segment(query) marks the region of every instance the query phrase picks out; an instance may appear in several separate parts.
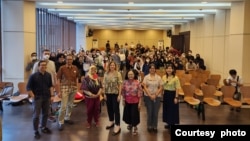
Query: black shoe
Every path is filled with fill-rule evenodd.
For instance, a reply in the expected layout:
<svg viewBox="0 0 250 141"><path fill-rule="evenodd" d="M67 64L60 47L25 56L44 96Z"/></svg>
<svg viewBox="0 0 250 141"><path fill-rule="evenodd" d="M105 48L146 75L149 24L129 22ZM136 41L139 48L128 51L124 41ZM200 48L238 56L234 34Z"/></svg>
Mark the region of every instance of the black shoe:
<svg viewBox="0 0 250 141"><path fill-rule="evenodd" d="M132 125L128 125L127 128L129 130L133 129L132 128Z"/></svg>
<svg viewBox="0 0 250 141"><path fill-rule="evenodd" d="M66 124L70 124L71 125L75 123L71 120L66 120L64 121Z"/></svg>
<svg viewBox="0 0 250 141"><path fill-rule="evenodd" d="M152 131L152 132L157 133L158 132L157 128L153 128Z"/></svg>
<svg viewBox="0 0 250 141"><path fill-rule="evenodd" d="M236 108L236 112L240 112L242 110L240 108Z"/></svg>
<svg viewBox="0 0 250 141"><path fill-rule="evenodd" d="M41 131L46 134L51 134L51 130L50 129L46 127L42 127Z"/></svg>
<svg viewBox="0 0 250 141"><path fill-rule="evenodd" d="M105 129L110 129L114 127L115 124L114 123L105 127L107 128Z"/></svg>
<svg viewBox="0 0 250 141"><path fill-rule="evenodd" d="M148 132L152 132L153 130L153 128L148 128L150 127L147 128Z"/></svg>
<svg viewBox="0 0 250 141"><path fill-rule="evenodd" d="M120 129L116 132L113 132L112 135L114 136L120 133L121 132L121 128L118 128Z"/></svg>
<svg viewBox="0 0 250 141"><path fill-rule="evenodd" d="M37 131L36 130L34 137L36 139L40 139L41 136L39 132Z"/></svg>
<svg viewBox="0 0 250 141"><path fill-rule="evenodd" d="M64 130L64 125L62 124L58 124L58 130L60 131Z"/></svg>
<svg viewBox="0 0 250 141"><path fill-rule="evenodd" d="M170 129L170 125L165 125L164 128L166 129Z"/></svg>

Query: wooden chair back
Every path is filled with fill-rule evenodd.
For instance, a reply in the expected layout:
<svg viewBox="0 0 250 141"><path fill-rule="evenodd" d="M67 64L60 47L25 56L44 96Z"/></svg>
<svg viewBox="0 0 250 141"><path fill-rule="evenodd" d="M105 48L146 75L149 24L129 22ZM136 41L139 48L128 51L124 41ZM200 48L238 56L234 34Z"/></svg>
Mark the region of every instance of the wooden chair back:
<svg viewBox="0 0 250 141"><path fill-rule="evenodd" d="M233 86L223 86L222 85L221 90L223 94L223 98L225 99L226 98L233 98L233 96L235 92L235 87Z"/></svg>
<svg viewBox="0 0 250 141"><path fill-rule="evenodd" d="M201 89L203 93L203 98L214 98L214 94L216 91L216 87L212 85L203 85L201 88Z"/></svg>
<svg viewBox="0 0 250 141"><path fill-rule="evenodd" d="M241 95L242 93L243 101L242 99L243 103L246 103L250 105L250 86L241 86L240 89Z"/></svg>
<svg viewBox="0 0 250 141"><path fill-rule="evenodd" d="M191 105L196 105L200 104L200 100L194 97L195 87L194 85L183 85L182 87L184 94L184 101Z"/></svg>
<svg viewBox="0 0 250 141"><path fill-rule="evenodd" d="M25 82L18 82L18 90L20 94L28 94L27 89L26 91L26 87L27 83Z"/></svg>
<svg viewBox="0 0 250 141"><path fill-rule="evenodd" d="M192 85L183 85L182 88L184 93L184 97L193 97L194 95L195 90L195 86L191 84Z"/></svg>
<svg viewBox="0 0 250 141"><path fill-rule="evenodd" d="M241 107L242 104L241 101L240 101L233 99L233 96L235 92L235 87L233 86L223 86L222 85L221 90L223 94L223 101L233 107Z"/></svg>
<svg viewBox="0 0 250 141"><path fill-rule="evenodd" d="M192 74L186 74L186 73L181 76L182 77L185 79L185 84L190 84L190 82L192 78Z"/></svg>
<svg viewBox="0 0 250 141"><path fill-rule="evenodd" d="M176 76L178 76L180 78L184 73L185 75L185 70L176 70L176 74L175 72Z"/></svg>

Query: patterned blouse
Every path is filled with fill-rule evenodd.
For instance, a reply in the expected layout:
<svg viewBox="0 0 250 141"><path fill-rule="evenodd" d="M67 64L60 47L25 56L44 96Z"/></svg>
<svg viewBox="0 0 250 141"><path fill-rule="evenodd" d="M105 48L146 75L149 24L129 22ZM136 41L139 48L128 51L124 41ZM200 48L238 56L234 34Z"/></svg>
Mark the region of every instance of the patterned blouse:
<svg viewBox="0 0 250 141"><path fill-rule="evenodd" d="M141 97L143 93L141 85L139 81L137 80L125 80L123 83L122 87L122 91L121 91L124 98L127 103L138 103L140 98Z"/></svg>
<svg viewBox="0 0 250 141"><path fill-rule="evenodd" d="M122 77L120 72L116 71L117 72L110 74L112 73L106 72L104 75L103 82L105 93L106 94L119 94L119 87L122 83Z"/></svg>
<svg viewBox="0 0 250 141"><path fill-rule="evenodd" d="M102 88L102 85L100 80L98 80L98 84L95 80L92 79L88 76L87 76L83 79L81 87L82 90L90 91L92 94L97 94L100 88Z"/></svg>

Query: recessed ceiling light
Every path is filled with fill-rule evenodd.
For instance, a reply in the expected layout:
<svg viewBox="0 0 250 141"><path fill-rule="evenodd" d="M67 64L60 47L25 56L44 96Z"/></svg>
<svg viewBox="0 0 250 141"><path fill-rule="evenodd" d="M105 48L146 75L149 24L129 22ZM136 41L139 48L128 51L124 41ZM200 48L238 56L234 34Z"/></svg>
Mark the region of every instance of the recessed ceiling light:
<svg viewBox="0 0 250 141"><path fill-rule="evenodd" d="M57 1L58 4L62 4L64 2L62 1Z"/></svg>

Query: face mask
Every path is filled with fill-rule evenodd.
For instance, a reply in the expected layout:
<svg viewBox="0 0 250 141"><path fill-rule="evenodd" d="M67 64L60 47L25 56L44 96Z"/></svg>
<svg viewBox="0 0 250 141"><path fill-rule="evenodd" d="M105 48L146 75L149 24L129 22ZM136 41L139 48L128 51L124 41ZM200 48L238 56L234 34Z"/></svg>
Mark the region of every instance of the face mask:
<svg viewBox="0 0 250 141"><path fill-rule="evenodd" d="M33 55L32 60L36 60L37 58L38 57L34 56Z"/></svg>
<svg viewBox="0 0 250 141"><path fill-rule="evenodd" d="M45 55L44 54L43 59L48 60L49 59L49 55Z"/></svg>

